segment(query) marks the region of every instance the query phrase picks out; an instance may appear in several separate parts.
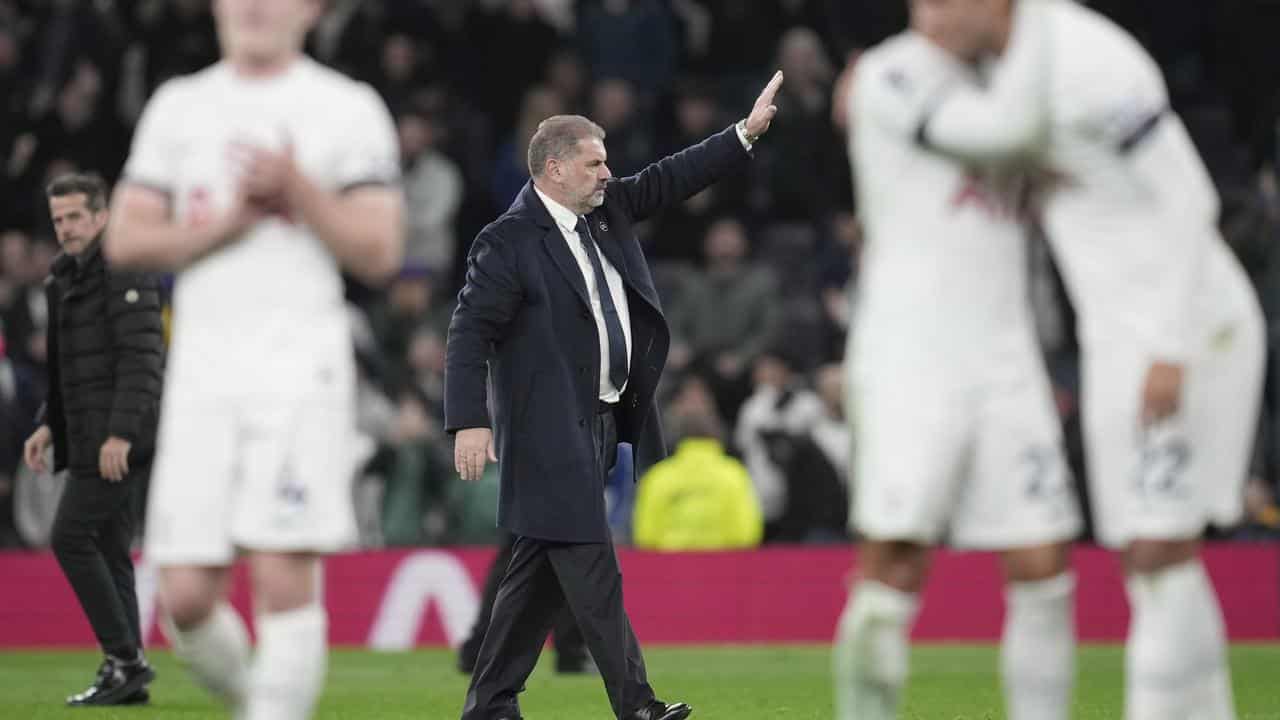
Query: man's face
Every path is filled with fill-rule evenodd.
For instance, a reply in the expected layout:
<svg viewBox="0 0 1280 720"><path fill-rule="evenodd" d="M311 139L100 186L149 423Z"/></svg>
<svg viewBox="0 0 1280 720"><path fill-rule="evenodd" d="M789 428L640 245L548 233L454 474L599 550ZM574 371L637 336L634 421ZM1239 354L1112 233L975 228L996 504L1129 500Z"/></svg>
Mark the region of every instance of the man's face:
<svg viewBox="0 0 1280 720"><path fill-rule="evenodd" d="M230 59L263 63L276 62L301 49L307 32L317 19L321 5L320 0L214 0L214 14L224 54Z"/></svg>
<svg viewBox="0 0 1280 720"><path fill-rule="evenodd" d="M972 61L995 49L1002 20L1010 10L1010 0L910 0L912 28L943 49L966 61Z"/></svg>
<svg viewBox="0 0 1280 720"><path fill-rule="evenodd" d="M607 155L603 142L596 138L592 137L579 140L576 153L558 161L553 159L549 164L553 179L560 187L564 196L568 202L566 206L579 214L585 214L603 205L606 183L612 175L606 163Z"/></svg>
<svg viewBox="0 0 1280 720"><path fill-rule="evenodd" d="M68 254L77 255L84 251L100 234L107 223L108 213L105 208L95 212L89 208L87 195L83 193L75 193L68 195L51 197L49 201L52 221L58 242Z"/></svg>

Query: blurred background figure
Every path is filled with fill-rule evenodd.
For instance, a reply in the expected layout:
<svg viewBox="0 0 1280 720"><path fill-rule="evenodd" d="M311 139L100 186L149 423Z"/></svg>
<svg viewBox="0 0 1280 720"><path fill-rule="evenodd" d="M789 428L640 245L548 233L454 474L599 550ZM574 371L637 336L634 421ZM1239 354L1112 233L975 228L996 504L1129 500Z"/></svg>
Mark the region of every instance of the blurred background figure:
<svg viewBox="0 0 1280 720"><path fill-rule="evenodd" d="M681 438L671 456L653 466L640 481L635 504L633 527L633 544L639 548L665 551L742 549L756 546L761 542L764 530L760 506L746 469L739 461L727 455L723 445L723 426L710 408L680 412L674 417L675 433Z"/></svg>

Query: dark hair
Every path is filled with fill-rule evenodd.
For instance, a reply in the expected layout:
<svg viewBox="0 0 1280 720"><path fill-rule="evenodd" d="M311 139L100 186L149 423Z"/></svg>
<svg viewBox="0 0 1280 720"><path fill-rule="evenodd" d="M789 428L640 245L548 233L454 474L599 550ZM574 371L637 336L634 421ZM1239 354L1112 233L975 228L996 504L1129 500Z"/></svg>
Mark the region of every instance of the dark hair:
<svg viewBox="0 0 1280 720"><path fill-rule="evenodd" d="M102 177L95 173L70 173L59 176L52 180L46 187L46 193L49 198L62 197L77 194L84 194L86 198L86 207L93 212L98 212L106 208L107 200L107 186Z"/></svg>
<svg viewBox="0 0 1280 720"><path fill-rule="evenodd" d="M603 141L606 134L602 127L585 117L578 115L556 115L542 120L529 143L528 154L529 175L536 178L541 176L549 159L562 160L576 153L578 141L592 137Z"/></svg>
<svg viewBox="0 0 1280 720"><path fill-rule="evenodd" d="M714 414L703 411L689 411L677 414L673 419L673 429L677 439L705 438L723 442L724 438L724 430L722 421Z"/></svg>

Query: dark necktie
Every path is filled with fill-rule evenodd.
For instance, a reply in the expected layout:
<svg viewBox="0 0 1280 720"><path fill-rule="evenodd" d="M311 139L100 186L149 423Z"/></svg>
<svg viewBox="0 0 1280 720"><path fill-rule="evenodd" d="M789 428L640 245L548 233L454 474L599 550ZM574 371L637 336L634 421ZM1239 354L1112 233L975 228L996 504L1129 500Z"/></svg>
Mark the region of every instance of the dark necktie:
<svg viewBox="0 0 1280 720"><path fill-rule="evenodd" d="M592 265L606 327L609 363L608 376L613 386L620 390L623 386L628 376L625 338L618 313L612 297L603 266L584 218L579 217L575 229Z"/></svg>

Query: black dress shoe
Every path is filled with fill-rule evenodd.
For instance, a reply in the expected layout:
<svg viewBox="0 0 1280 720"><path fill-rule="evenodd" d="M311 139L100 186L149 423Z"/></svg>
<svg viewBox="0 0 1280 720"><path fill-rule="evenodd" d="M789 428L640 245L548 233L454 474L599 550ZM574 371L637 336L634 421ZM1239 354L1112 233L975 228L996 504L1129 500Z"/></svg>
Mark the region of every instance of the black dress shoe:
<svg viewBox="0 0 1280 720"><path fill-rule="evenodd" d="M692 712L692 708L684 703L667 704L655 699L632 714L628 720L685 720Z"/></svg>
<svg viewBox="0 0 1280 720"><path fill-rule="evenodd" d="M155 671L144 659L131 663L124 663L107 656L100 667L94 683L84 691L65 699L68 706L109 705L127 704L131 698L141 691L145 692L146 686L155 679Z"/></svg>

